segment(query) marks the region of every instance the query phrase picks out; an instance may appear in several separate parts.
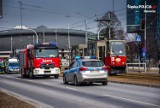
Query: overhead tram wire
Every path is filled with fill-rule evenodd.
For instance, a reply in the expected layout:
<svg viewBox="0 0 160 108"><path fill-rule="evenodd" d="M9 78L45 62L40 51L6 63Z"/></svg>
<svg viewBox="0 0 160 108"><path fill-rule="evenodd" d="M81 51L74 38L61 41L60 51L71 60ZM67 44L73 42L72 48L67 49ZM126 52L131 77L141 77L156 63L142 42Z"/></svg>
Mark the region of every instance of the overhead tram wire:
<svg viewBox="0 0 160 108"><path fill-rule="evenodd" d="M68 14L63 13L50 11L44 10L39 10L26 8L23 7L22 9L24 10L28 10L40 12L52 14L57 14L66 15ZM12 6L8 5L7 7L19 9L19 7Z"/></svg>

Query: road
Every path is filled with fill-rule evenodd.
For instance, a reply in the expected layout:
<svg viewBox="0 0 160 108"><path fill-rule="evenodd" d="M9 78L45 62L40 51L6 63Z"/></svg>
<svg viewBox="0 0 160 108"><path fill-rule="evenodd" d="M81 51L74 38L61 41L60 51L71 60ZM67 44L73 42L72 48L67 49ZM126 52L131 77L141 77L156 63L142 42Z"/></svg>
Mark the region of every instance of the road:
<svg viewBox="0 0 160 108"><path fill-rule="evenodd" d="M21 96L29 100L38 104L40 104L45 107L58 108L154 108L160 108L160 89L158 88L154 88L141 86L131 85L113 83L109 82L108 86L103 86L100 84L86 85L88 84L77 86L72 85L74 84L64 85L61 77L58 79L51 78L47 78L27 79L21 79L19 74L8 74L6 75L0 75L0 89L6 90L16 94L16 95Z"/></svg>

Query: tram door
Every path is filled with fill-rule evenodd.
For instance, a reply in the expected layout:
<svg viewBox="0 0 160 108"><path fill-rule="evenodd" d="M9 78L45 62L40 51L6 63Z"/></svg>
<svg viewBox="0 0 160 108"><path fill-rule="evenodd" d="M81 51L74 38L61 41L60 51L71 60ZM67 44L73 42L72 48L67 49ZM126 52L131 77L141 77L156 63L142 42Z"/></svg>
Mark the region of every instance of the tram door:
<svg viewBox="0 0 160 108"><path fill-rule="evenodd" d="M98 51L97 49L97 55L98 59L99 59L104 62L105 62L105 58L106 54L105 53L106 51L105 50L106 48L105 41L100 41L98 42L97 43L97 47Z"/></svg>
<svg viewBox="0 0 160 108"><path fill-rule="evenodd" d="M105 62L105 46L100 46L98 47L99 51L99 59L104 62Z"/></svg>

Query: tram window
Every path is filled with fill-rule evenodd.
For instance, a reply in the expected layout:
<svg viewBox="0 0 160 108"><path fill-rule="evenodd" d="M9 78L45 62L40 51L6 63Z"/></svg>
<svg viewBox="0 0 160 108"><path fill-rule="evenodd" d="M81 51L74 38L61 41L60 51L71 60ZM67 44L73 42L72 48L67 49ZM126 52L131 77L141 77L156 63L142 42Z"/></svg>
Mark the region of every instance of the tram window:
<svg viewBox="0 0 160 108"><path fill-rule="evenodd" d="M121 55L126 55L125 49L125 45L124 42L110 42L110 51L112 56Z"/></svg>

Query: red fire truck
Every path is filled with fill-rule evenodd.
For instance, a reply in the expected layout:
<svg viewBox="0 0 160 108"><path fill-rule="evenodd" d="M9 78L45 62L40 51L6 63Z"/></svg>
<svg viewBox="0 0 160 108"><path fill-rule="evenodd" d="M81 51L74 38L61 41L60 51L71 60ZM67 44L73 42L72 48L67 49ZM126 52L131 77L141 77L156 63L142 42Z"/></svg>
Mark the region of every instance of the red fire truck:
<svg viewBox="0 0 160 108"><path fill-rule="evenodd" d="M27 45L27 47L26 49L22 49L19 53L20 53L19 58L21 70L21 76L22 78L26 77L33 78L36 76L45 76L49 77L50 76L54 76L55 78L59 78L60 68L60 63L59 50L57 44L58 43L53 42L51 43L40 43L32 45Z"/></svg>
<svg viewBox="0 0 160 108"><path fill-rule="evenodd" d="M99 59L103 61L108 69L109 74L112 74L125 73L126 65L126 45L124 40L101 40L97 41L93 41L89 42L86 44L87 48L86 52L82 52L82 51L86 51L85 50L81 50L81 52L83 53L81 54L85 54L89 56L95 56ZM73 48L72 51L73 49L72 53L75 52L75 51L80 52L78 48L77 47L74 52L74 50ZM79 55L81 56L85 56L86 55Z"/></svg>

